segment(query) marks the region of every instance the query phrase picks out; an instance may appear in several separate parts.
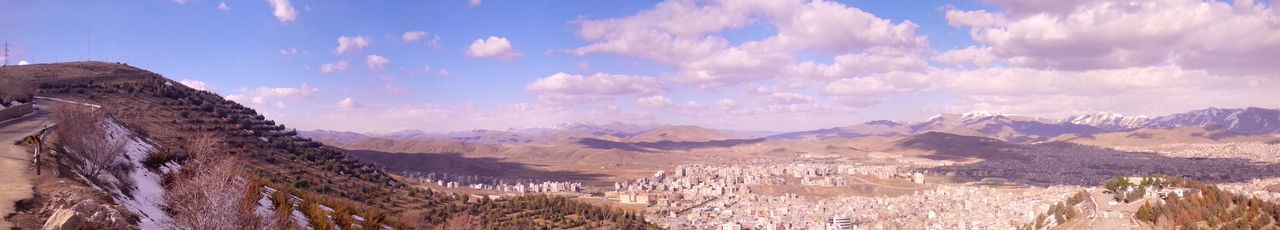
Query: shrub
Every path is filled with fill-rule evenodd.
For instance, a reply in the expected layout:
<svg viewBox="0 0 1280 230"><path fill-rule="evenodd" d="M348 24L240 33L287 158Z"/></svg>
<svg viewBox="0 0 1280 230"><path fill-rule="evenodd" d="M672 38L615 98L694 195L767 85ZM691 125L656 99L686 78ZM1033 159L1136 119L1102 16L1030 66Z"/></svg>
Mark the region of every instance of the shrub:
<svg viewBox="0 0 1280 230"><path fill-rule="evenodd" d="M105 169L115 164L126 151L125 146L127 142L127 137L112 137L106 127L110 121L106 119L105 113L86 106L63 104L59 104L56 108L57 112L53 114L57 125L55 131L59 137L59 143L64 149L76 168L88 178L93 178L100 174Z"/></svg>
<svg viewBox="0 0 1280 230"><path fill-rule="evenodd" d="M175 161L176 155L165 151L151 151L147 156L142 162L145 168L155 171L159 171L160 167L169 162Z"/></svg>
<svg viewBox="0 0 1280 230"><path fill-rule="evenodd" d="M190 141L188 149L193 157L182 169L165 195L164 200L171 209L172 219L169 225L176 229L258 229L267 228L270 223L254 213L251 207L256 205L256 199L246 199L255 193L251 186L258 186L247 182L247 175L241 170L242 160L222 154L216 154L220 149L215 148L221 140L209 135L201 135Z"/></svg>

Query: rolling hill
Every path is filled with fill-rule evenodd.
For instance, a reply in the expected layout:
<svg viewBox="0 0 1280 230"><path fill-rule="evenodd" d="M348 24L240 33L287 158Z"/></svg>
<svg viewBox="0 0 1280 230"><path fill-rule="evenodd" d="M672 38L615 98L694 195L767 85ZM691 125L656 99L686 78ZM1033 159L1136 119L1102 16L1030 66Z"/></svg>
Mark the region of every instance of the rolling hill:
<svg viewBox="0 0 1280 230"><path fill-rule="evenodd" d="M537 196L531 198L515 197L482 207L468 204L457 195L412 187L345 150L325 145L300 136L296 131L266 118L254 110L210 92L193 89L155 73L118 63L90 62L63 63L0 67L0 77L31 82L37 89L37 96L97 105L130 132L154 145L155 164L182 164L193 136L202 133L220 136L225 140L225 153L245 159L243 168L275 189L288 189L303 197L322 197L332 207L336 204L346 204L376 213L394 226L406 223L444 224L447 219L457 216L475 216L491 226L518 226L536 221L553 228L653 228L641 220L623 216L621 211L605 207L597 207L562 198ZM355 144L363 136L331 131L330 135ZM519 211L539 210L540 215L517 219L508 217ZM425 215L406 215L411 213L430 213Z"/></svg>
<svg viewBox="0 0 1280 230"><path fill-rule="evenodd" d="M703 127L687 125L676 125L674 126L667 126L639 133L631 137L627 138L627 142L649 142L672 141L695 142L734 139L729 135L719 131Z"/></svg>

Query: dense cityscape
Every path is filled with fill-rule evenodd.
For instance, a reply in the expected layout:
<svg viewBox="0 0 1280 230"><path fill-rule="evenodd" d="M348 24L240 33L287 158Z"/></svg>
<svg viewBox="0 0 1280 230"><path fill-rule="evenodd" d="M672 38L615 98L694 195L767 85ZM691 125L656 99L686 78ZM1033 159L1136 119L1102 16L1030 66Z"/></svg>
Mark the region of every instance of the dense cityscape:
<svg viewBox="0 0 1280 230"><path fill-rule="evenodd" d="M607 187L586 187L582 183L505 179L483 176L428 173L410 173L404 175L443 189L467 188L484 193L495 199L522 194L545 193L608 201L642 209L647 219L667 228L836 229L980 229L994 227L1013 227L1032 222L1054 204L1080 192L1095 188L1119 175L1171 175L1200 180L1221 181L1222 189L1280 203L1280 170L1258 163L1274 163L1276 144L1244 143L1170 144L1155 146L1119 146L1107 148L1066 144L1030 144L1019 153L1028 158L938 160L881 152L872 152L845 159L813 159L787 162L754 160L741 160L729 163L680 165L668 170L660 170L648 177L614 183ZM1251 161L1240 161L1229 158L1244 158ZM1159 160L1164 164L1148 164Z"/></svg>

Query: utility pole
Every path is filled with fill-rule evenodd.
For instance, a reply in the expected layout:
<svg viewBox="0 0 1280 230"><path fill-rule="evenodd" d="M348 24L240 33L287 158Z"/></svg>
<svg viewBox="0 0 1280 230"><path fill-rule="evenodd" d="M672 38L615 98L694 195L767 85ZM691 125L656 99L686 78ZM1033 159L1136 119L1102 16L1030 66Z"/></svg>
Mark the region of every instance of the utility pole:
<svg viewBox="0 0 1280 230"><path fill-rule="evenodd" d="M7 66L9 59L9 43L6 41L4 44L4 66Z"/></svg>

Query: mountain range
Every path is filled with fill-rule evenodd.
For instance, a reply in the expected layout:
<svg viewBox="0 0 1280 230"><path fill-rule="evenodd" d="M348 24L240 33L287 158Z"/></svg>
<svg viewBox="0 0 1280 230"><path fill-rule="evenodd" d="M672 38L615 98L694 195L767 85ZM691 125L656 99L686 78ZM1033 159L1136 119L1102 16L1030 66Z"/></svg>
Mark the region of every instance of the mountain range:
<svg viewBox="0 0 1280 230"><path fill-rule="evenodd" d="M1009 115L992 112L976 112L960 114L941 114L922 121L908 122L884 120L876 120L848 126L780 133L752 132L720 130L688 125L639 125L620 123L598 124L567 124L554 127L499 130L477 130L461 132L435 133L418 130L410 130L381 134L372 134L326 130L302 131L299 135L332 144L341 145L365 138L382 138L394 140L448 140L461 142L495 144L543 144L572 143L587 139L615 142L703 142L736 139L765 138L771 140L800 139L835 139L871 136L896 136L937 132L993 138L1016 143L1031 143L1048 141L1065 136L1088 136L1096 134L1168 129L1202 128L1206 131L1223 132L1217 135L1267 135L1280 134L1280 110L1250 107L1234 109L1210 108L1155 117L1122 115L1116 113L1102 112L1070 116L1064 119L1051 119L1020 115Z"/></svg>

